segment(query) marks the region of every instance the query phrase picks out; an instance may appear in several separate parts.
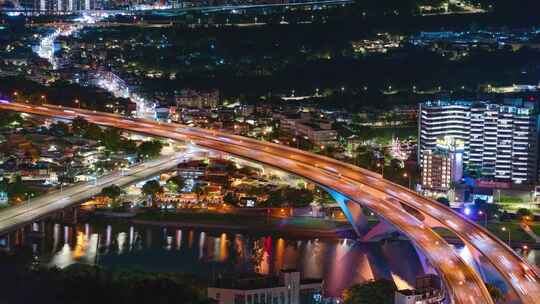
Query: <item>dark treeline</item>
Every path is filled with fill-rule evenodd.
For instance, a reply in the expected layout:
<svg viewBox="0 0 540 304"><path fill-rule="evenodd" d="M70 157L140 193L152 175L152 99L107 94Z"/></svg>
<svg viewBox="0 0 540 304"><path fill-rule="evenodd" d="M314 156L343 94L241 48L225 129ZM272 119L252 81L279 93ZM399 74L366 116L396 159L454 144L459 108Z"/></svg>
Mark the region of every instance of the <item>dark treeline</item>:
<svg viewBox="0 0 540 304"><path fill-rule="evenodd" d="M15 260L28 259L29 252L18 257L4 257L2 267L4 275L0 281L2 285L2 295L0 302L14 304L22 303L68 304L122 303L145 304L149 303L160 304L176 303L195 304L203 304L214 303L205 296L205 286L201 281L191 276L173 273L161 273L145 272L137 270L115 270L86 265L73 265L64 269L30 268L23 267L21 263ZM13 262L8 264L7 261Z"/></svg>

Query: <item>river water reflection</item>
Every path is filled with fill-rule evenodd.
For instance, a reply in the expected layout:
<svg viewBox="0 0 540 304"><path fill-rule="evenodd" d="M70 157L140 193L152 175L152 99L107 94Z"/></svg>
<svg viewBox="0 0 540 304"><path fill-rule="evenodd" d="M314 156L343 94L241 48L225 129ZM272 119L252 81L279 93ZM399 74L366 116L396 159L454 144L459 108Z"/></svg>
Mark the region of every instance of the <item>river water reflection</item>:
<svg viewBox="0 0 540 304"><path fill-rule="evenodd" d="M290 238L264 234L252 234L221 231L207 231L196 229L182 229L147 226L132 226L124 224L94 224L86 223L70 226L52 223L47 223L45 237L32 237L24 236L18 246L30 248L40 264L63 268L75 263L96 264L108 267L128 267L153 271L184 272L195 274L205 279L209 279L223 273L250 273L271 274L276 273L281 269L299 269L305 278L324 278L327 297L339 295L343 289L354 283L358 283L377 278L393 279L401 289L413 285L416 277L423 274L421 263L414 246L408 241L392 241L369 243L362 243L347 239ZM538 262L538 254L533 251L526 257L532 262Z"/></svg>

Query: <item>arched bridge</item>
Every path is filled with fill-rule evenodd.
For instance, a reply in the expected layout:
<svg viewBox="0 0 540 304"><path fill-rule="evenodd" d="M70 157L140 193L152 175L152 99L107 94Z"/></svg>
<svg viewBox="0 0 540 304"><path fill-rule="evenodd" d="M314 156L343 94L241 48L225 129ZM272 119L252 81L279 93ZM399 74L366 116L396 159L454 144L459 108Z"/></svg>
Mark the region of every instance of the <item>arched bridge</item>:
<svg viewBox="0 0 540 304"><path fill-rule="evenodd" d="M176 124L161 123L142 119L132 119L112 114L46 105L40 106L2 102L0 109L65 119L71 119L80 116L93 123L170 139L190 141L197 145L208 149L220 151L265 164L310 180L329 190L338 202L355 229L359 230L362 219L362 206L370 209L381 217L382 221L391 225L408 237L427 259L429 266L436 270L445 284L449 303L492 304L493 302L484 283L486 273L496 276L505 286L508 302L530 304L539 303L540 295L540 278L536 269L528 264L501 240L480 226L435 201L425 198L410 190L385 180L378 174L329 158L288 147L215 131L189 127ZM434 231L434 227L442 227L451 231L460 238L471 253L474 261L465 261L456 250Z"/></svg>

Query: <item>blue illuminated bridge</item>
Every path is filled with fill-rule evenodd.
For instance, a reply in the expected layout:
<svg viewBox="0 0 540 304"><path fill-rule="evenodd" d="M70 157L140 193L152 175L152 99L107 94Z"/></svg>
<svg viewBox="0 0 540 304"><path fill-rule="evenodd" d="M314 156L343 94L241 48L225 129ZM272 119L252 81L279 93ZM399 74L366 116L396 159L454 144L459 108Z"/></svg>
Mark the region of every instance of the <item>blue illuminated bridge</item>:
<svg viewBox="0 0 540 304"><path fill-rule="evenodd" d="M443 205L384 179L376 173L333 159L289 147L210 130L189 127L177 124L163 123L141 119L133 119L106 113L47 105L40 106L3 102L0 109L71 120L78 116L96 124L174 140L187 141L204 148L219 151L264 164L296 175L311 181L330 191L361 238L368 239L376 238L393 228L410 239L420 254L425 272L439 274L445 286L448 303L467 303L474 304L493 303L484 282L494 284L502 289L506 297L506 303L540 303L540 282L538 270L526 262L502 241L482 227ZM464 258L432 228L444 228L454 233L464 244L470 258ZM362 208L366 208L380 216L380 223L369 231L364 231L366 222Z"/></svg>

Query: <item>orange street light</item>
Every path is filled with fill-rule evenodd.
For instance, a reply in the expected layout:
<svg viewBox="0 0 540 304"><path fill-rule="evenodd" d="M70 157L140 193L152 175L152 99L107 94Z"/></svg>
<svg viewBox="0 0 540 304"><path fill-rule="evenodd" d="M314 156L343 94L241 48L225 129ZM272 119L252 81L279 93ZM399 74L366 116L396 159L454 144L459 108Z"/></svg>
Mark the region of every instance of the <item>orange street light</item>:
<svg viewBox="0 0 540 304"><path fill-rule="evenodd" d="M507 227L503 227L500 229L504 232L508 231L508 246L510 246L511 238L511 230L506 228Z"/></svg>

